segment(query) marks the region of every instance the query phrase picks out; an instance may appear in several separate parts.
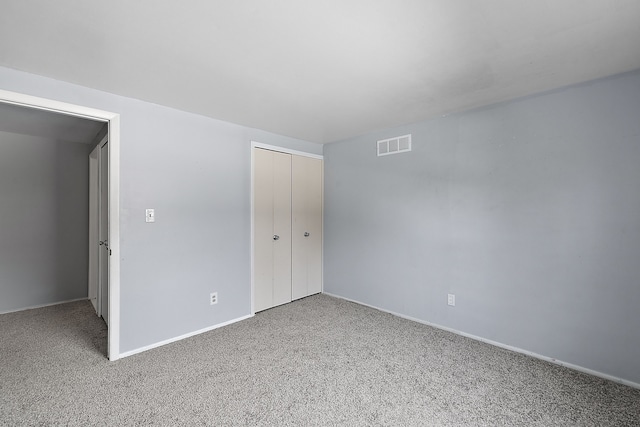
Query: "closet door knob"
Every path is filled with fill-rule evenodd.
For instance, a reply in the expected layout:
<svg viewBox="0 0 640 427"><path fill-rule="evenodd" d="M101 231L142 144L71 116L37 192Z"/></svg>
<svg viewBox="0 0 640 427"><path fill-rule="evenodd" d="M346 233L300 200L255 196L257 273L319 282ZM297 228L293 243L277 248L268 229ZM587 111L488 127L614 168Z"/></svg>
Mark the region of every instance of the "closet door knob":
<svg viewBox="0 0 640 427"><path fill-rule="evenodd" d="M305 232L304 235L304 237L306 237L310 236L310 233L309 232Z"/></svg>
<svg viewBox="0 0 640 427"><path fill-rule="evenodd" d="M274 235L273 238L273 240L279 240L280 236L278 235Z"/></svg>

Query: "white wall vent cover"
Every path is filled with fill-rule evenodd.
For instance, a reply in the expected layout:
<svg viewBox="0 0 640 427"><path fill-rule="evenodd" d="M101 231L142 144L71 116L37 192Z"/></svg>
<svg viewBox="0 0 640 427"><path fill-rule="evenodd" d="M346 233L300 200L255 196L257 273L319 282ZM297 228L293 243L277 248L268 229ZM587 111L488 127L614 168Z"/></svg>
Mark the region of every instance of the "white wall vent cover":
<svg viewBox="0 0 640 427"><path fill-rule="evenodd" d="M401 136L377 141L377 155L381 156L400 153L403 152L411 151L411 134Z"/></svg>

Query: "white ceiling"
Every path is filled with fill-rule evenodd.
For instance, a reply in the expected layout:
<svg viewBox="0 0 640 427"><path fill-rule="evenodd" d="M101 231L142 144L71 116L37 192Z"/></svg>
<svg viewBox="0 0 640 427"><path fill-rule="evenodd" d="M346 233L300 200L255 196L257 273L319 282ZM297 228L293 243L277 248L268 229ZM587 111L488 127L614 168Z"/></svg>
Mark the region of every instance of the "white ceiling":
<svg viewBox="0 0 640 427"><path fill-rule="evenodd" d="M266 0L164 0L2 0L0 18L0 65L83 85L297 138L324 143L597 78L640 68L640 1L634 0Z"/></svg>

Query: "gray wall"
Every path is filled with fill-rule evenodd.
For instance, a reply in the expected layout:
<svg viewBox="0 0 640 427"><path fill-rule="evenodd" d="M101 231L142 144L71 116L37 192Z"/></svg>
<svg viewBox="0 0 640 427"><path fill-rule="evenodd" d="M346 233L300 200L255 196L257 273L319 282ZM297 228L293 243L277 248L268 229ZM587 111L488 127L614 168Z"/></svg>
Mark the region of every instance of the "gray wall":
<svg viewBox="0 0 640 427"><path fill-rule="evenodd" d="M0 313L34 306L87 297L88 185L88 161L89 145L16 134L0 131Z"/></svg>
<svg viewBox="0 0 640 427"><path fill-rule="evenodd" d="M324 290L335 294L640 384L640 73L635 72L570 88L332 144L325 146L325 239ZM413 152L376 158L375 141L412 132ZM447 292L456 294L456 307L447 307Z"/></svg>
<svg viewBox="0 0 640 427"><path fill-rule="evenodd" d="M121 114L121 201L121 313L120 352L127 352L250 314L250 140L313 153L322 153L322 146L228 123L144 102L0 67L0 88L7 90L114 112ZM145 223L145 208L156 208L156 223ZM218 291L219 304L209 306L209 293Z"/></svg>

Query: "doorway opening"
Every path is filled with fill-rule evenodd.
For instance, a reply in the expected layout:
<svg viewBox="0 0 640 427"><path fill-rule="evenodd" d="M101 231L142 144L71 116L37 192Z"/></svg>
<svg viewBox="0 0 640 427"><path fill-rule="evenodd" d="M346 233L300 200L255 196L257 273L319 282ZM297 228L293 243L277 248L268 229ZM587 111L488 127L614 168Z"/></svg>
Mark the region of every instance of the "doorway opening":
<svg viewBox="0 0 640 427"><path fill-rule="evenodd" d="M103 226L103 246L107 257L102 260L103 269L101 274L106 285L104 289L103 306L105 311L102 315L108 323L107 342L107 356L109 360L116 360L120 358L119 342L120 322L120 244L119 191L120 169L119 163L120 133L120 119L119 114L91 108L22 94L8 91L0 90L0 104L7 104L36 110L61 114L106 123L107 131L108 150L102 152L103 180L105 190L101 196L103 201L101 206L104 210L102 216L107 218Z"/></svg>

